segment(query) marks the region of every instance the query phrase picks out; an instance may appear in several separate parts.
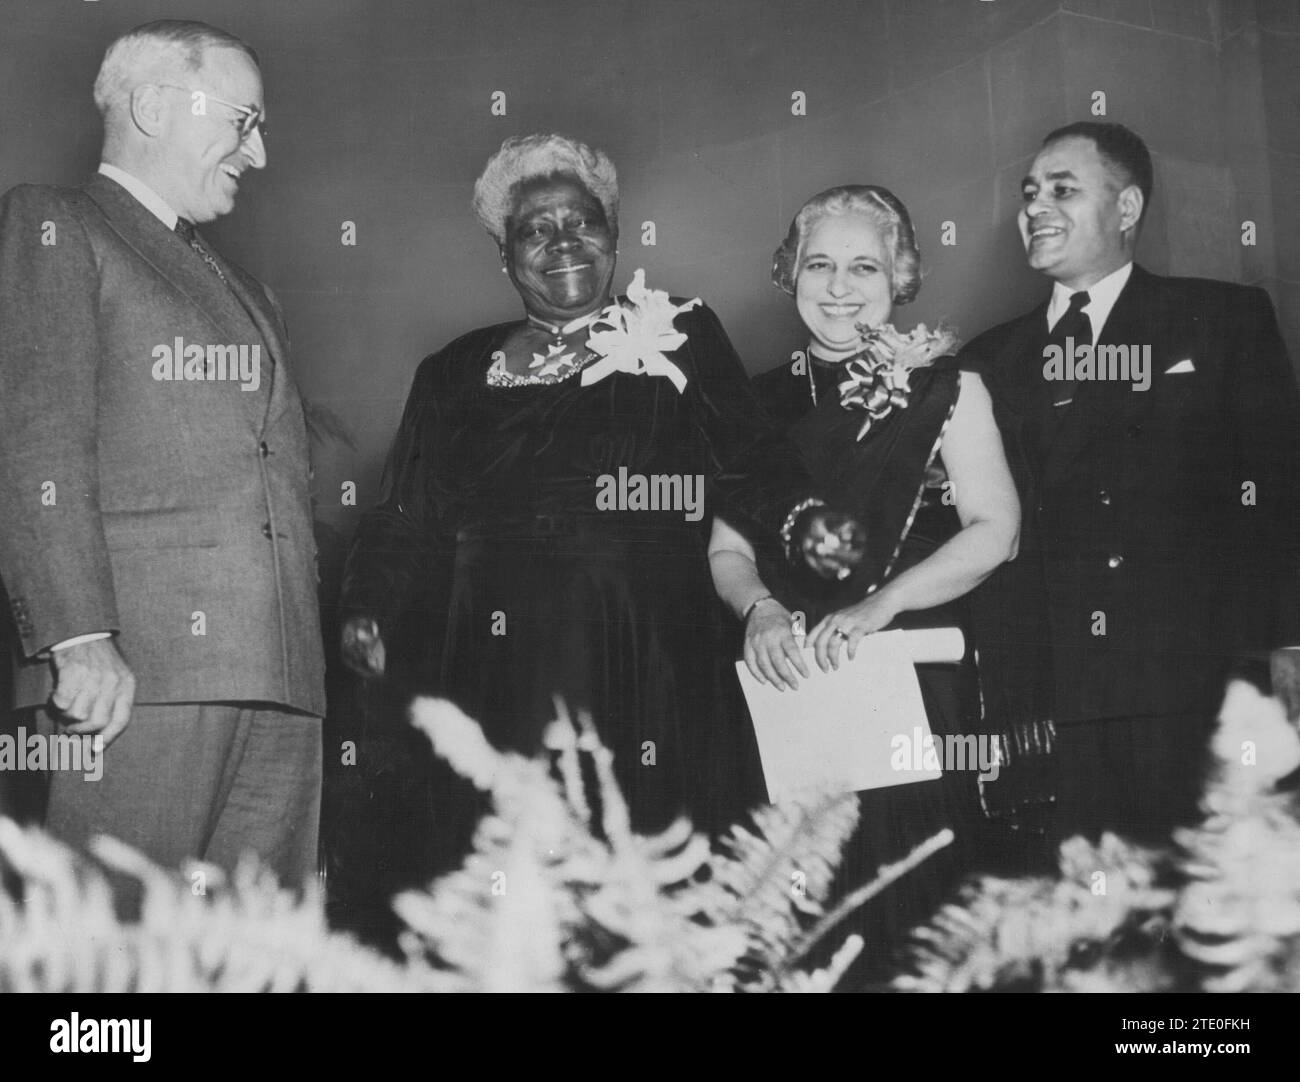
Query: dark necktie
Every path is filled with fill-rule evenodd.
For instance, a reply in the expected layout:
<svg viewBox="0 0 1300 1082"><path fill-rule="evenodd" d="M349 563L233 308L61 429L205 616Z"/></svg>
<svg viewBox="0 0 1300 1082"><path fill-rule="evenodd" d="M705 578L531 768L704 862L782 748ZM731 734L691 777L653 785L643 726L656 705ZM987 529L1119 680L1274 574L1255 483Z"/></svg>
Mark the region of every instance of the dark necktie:
<svg viewBox="0 0 1300 1082"><path fill-rule="evenodd" d="M206 247L201 240L193 223L178 217L175 227L175 231L202 259L207 266L221 281L229 286L229 282L210 251Z"/></svg>
<svg viewBox="0 0 1300 1082"><path fill-rule="evenodd" d="M1092 346L1092 329L1089 316L1081 310L1091 301L1089 295L1085 290L1071 294L1068 309L1059 319L1049 335L1047 344L1059 346L1064 353L1067 347L1067 338L1072 340L1076 348L1080 345ZM1062 409L1073 400L1077 383L1071 379L1052 380L1051 399L1054 410ZM1067 372L1072 371L1072 358L1067 354L1065 358Z"/></svg>

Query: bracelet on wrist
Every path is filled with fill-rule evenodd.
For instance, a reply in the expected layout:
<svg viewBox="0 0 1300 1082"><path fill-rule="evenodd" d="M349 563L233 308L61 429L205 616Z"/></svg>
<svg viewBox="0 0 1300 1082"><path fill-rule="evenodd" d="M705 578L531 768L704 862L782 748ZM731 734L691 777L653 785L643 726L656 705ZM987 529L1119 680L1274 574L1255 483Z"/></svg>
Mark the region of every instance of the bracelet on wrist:
<svg viewBox="0 0 1300 1082"><path fill-rule="evenodd" d="M742 623L747 621L749 617L758 605L765 601L775 600L772 594L765 594L752 601L744 610L741 617Z"/></svg>

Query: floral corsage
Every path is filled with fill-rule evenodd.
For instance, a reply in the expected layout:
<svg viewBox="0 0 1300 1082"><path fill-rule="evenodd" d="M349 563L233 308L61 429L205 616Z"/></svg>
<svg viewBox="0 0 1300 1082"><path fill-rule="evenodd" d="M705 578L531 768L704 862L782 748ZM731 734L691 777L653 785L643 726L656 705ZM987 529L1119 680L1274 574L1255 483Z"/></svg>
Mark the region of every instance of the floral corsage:
<svg viewBox="0 0 1300 1082"><path fill-rule="evenodd" d="M698 297L680 306L674 305L665 291L646 289L644 269L637 269L627 291L627 307L615 303L606 308L588 336L587 346L601 358L584 369L581 375L581 385L589 386L616 372L638 375L662 376L670 380L679 393L684 391L688 380L681 369L663 355L680 347L688 339L685 334L674 329L673 323L677 315L702 303Z"/></svg>
<svg viewBox="0 0 1300 1082"><path fill-rule="evenodd" d="M864 411L866 416L856 438L862 440L876 422L890 415L894 410L908 407L911 389L909 381L912 370L932 365L937 358L951 351L956 346L956 337L950 330L940 327L932 331L921 323L909 333L901 333L892 324L886 323L873 328L861 323L855 326L863 338L862 354L843 364L844 377L838 385L842 409Z"/></svg>

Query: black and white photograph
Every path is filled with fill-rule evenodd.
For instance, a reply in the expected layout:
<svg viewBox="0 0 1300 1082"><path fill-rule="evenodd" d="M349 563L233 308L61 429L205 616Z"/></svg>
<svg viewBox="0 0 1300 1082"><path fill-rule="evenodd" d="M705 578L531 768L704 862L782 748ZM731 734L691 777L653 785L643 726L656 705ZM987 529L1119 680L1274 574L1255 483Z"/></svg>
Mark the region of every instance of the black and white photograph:
<svg viewBox="0 0 1300 1082"><path fill-rule="evenodd" d="M1251 1055L1252 993L1300 991L1300 1L1238 0L0 0L0 645L0 991L64 994L23 1036L36 1052L161 1062L168 1001L149 1017L138 992L862 992L918 1037L925 1014L905 993L1075 993L1079 1061ZM1184 993L1110 1000L1089 993Z"/></svg>

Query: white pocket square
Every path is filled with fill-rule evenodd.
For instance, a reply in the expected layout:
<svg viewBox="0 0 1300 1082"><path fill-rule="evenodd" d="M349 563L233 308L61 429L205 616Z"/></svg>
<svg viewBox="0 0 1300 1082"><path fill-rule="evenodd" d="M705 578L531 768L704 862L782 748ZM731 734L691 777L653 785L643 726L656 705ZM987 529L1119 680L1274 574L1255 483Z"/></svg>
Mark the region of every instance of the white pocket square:
<svg viewBox="0 0 1300 1082"><path fill-rule="evenodd" d="M1165 375L1176 374L1191 373L1196 370L1191 358L1187 358L1179 361L1163 371Z"/></svg>

